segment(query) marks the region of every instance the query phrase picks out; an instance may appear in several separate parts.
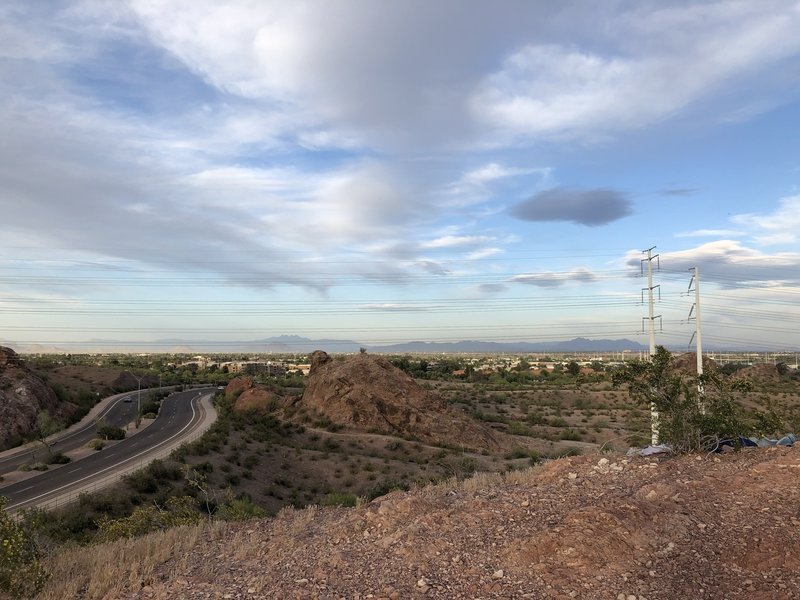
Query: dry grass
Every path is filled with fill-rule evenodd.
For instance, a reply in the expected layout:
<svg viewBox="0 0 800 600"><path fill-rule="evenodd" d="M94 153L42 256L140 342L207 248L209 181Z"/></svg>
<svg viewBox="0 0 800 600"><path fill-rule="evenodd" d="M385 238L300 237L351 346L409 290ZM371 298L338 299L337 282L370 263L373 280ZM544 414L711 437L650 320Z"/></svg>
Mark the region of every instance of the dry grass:
<svg viewBox="0 0 800 600"><path fill-rule="evenodd" d="M85 600L100 600L108 595L120 592L127 586L135 588L151 582L156 568L171 559L184 556L202 539L218 539L226 535L228 524L217 522L187 527L180 527L139 537L88 547L77 547L61 550L46 561L45 565L50 577L42 592L37 596L37 600L62 600L66 598L81 598ZM179 558L176 567L181 568Z"/></svg>

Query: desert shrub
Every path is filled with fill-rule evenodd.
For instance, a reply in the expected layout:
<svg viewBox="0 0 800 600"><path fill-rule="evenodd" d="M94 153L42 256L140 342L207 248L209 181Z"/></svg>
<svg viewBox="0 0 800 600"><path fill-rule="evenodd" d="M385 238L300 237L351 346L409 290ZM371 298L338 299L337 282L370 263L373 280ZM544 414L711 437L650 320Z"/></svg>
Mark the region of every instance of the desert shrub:
<svg viewBox="0 0 800 600"><path fill-rule="evenodd" d="M323 497L320 501L320 506L334 506L355 507L358 499L355 494L348 492L330 492Z"/></svg>
<svg viewBox="0 0 800 600"><path fill-rule="evenodd" d="M408 484L392 479L386 480L379 483L367 492L366 496L368 500L372 500L376 498L387 494L395 490L407 491L410 489Z"/></svg>
<svg viewBox="0 0 800 600"><path fill-rule="evenodd" d="M197 523L203 518L197 507L194 499L188 496L170 497L163 507L153 504L136 508L130 516L115 519L103 518L98 522L99 530L99 540L104 541L111 541L122 538L130 538L154 531L163 530L172 527Z"/></svg>
<svg viewBox="0 0 800 600"><path fill-rule="evenodd" d="M40 551L36 543L33 531L33 526L27 520L17 521L8 514L5 510L7 498L0 496L0 591L4 592L15 598L24 598L33 596L43 585L46 579L46 573L40 561Z"/></svg>
<svg viewBox="0 0 800 600"><path fill-rule="evenodd" d="M125 431L121 428L109 424L102 421L97 423L97 435L107 440L121 440L125 438Z"/></svg>
<svg viewBox="0 0 800 600"><path fill-rule="evenodd" d="M57 453L52 454L48 459L49 464L66 464L70 462L71 458L60 452L55 452Z"/></svg>
<svg viewBox="0 0 800 600"><path fill-rule="evenodd" d="M504 457L509 460L526 458L530 459L533 463L541 461L541 456L538 451L526 449L518 447L515 447L509 452Z"/></svg>
<svg viewBox="0 0 800 600"><path fill-rule="evenodd" d="M219 506L214 514L214 520L234 521L238 521L256 518L262 518L267 515L266 511L262 508L253 503L252 499L248 495L244 495L234 498L229 490L227 501Z"/></svg>
<svg viewBox="0 0 800 600"><path fill-rule="evenodd" d="M86 446L89 448L98 451L104 447L105 443L103 439L98 438L90 439Z"/></svg>

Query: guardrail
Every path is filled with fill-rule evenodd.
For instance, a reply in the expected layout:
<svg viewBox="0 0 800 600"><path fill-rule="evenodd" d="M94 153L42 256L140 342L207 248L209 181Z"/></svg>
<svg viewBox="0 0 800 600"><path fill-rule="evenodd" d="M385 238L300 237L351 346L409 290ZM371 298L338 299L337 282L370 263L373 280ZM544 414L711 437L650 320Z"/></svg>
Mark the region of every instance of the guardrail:
<svg viewBox="0 0 800 600"><path fill-rule="evenodd" d="M66 507L78 501L81 495L100 491L118 482L122 477L143 469L155 460L162 459L170 455L174 450L183 445L194 441L200 437L209 429L216 419L210 419L206 418L201 421L199 426L186 437L171 444L167 444L162 448L156 449L132 464L121 468L104 477L79 486L72 490L61 493L50 499L42 502L38 502L30 506L22 506L9 510L12 513L31 508L37 508L45 510L53 510ZM201 404L205 410L212 413L216 412L210 401L210 395L202 399Z"/></svg>

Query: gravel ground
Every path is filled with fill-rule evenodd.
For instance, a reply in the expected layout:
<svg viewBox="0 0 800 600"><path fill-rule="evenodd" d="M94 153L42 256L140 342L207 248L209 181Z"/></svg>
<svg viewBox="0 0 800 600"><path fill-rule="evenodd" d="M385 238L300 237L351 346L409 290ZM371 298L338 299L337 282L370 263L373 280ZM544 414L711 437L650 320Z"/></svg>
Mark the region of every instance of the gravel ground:
<svg viewBox="0 0 800 600"><path fill-rule="evenodd" d="M316 599L483 598L670 600L685 598L785 600L800 598L800 449L774 448L711 456L688 456L658 460L594 455L551 461L530 470L499 476L483 475L458 485L448 484L389 494L357 509L284 510L277 518L232 525L221 538L200 540L189 553L168 558L147 581L131 582L127 593L114 595L112 600L244 598Z"/></svg>

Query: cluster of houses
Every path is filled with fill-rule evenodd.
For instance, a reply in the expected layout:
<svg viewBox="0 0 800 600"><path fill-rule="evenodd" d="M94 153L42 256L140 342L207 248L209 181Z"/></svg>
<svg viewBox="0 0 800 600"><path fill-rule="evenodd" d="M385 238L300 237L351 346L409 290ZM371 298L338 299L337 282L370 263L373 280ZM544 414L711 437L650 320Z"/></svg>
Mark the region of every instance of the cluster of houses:
<svg viewBox="0 0 800 600"><path fill-rule="evenodd" d="M298 364L281 361L260 359L255 357L246 360L226 361L218 362L203 356L195 356L191 360L183 362L181 366L195 365L198 370L207 370L214 369L229 373L253 375L259 374L271 376L284 376L288 373L300 372L304 375L308 375L310 368L310 364Z"/></svg>

